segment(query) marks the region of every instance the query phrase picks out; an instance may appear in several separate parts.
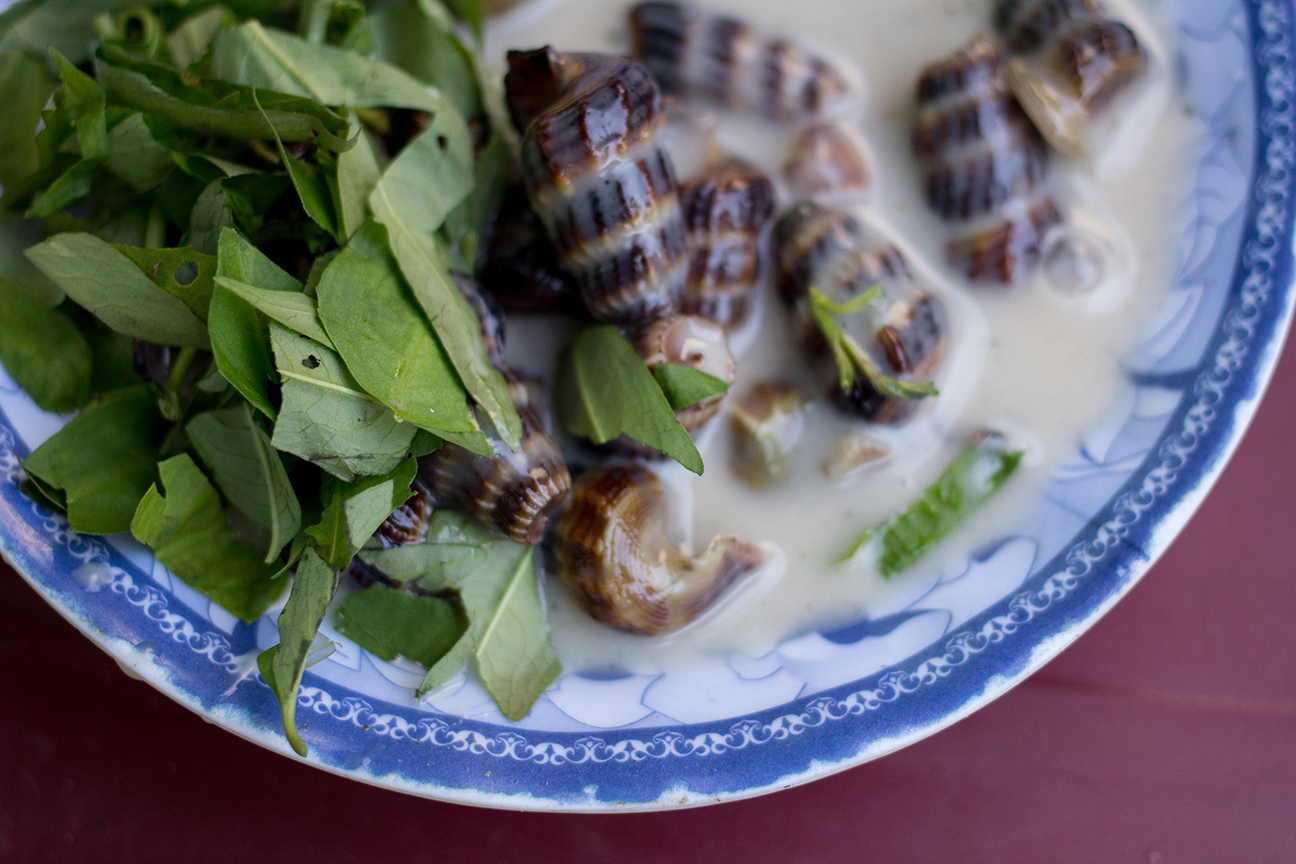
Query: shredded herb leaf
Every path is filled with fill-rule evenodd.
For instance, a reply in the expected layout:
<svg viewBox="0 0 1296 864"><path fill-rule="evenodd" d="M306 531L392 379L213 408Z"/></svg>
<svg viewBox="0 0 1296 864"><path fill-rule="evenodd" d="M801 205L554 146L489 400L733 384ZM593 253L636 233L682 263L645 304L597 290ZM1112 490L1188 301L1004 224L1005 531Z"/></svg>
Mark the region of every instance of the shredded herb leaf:
<svg viewBox="0 0 1296 864"><path fill-rule="evenodd" d="M835 303L815 288L810 288L810 311L832 352L839 371L841 391L849 393L853 389L858 376L862 374L873 388L884 395L904 399L915 399L938 395L938 389L930 383L906 381L888 376L880 370L854 338L849 335L835 317L845 317L859 312L880 301L885 294L881 286L877 286L844 303Z"/></svg>

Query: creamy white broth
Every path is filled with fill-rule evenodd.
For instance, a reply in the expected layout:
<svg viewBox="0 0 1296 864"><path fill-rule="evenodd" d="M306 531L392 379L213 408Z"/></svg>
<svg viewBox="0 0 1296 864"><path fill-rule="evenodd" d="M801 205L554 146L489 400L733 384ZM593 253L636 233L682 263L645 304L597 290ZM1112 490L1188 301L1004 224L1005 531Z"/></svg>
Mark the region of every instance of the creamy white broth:
<svg viewBox="0 0 1296 864"><path fill-rule="evenodd" d="M1054 158L1048 181L1077 224L1107 236L1110 260L1106 277L1094 291L1073 297L1050 287L1038 273L1015 288L969 287L942 262L949 228L926 207L909 141L915 84L922 67L947 57L989 26L991 0L877 0L866 5L850 0L716 0L705 5L745 17L769 31L792 36L854 63L867 84L858 124L873 155L874 186L861 212L896 237L913 266L928 273L953 314L953 339L937 381L942 393L920 418L899 429L872 427L841 416L821 400L811 408L793 482L777 489L753 490L730 470L729 420L723 415L698 438L708 471L696 479L676 465L658 466L670 490L677 538L698 553L717 535L727 533L766 545L771 565L730 594L703 620L670 637L646 638L621 633L587 618L558 579L549 578L546 593L553 639L568 669L613 668L643 674L735 650L759 658L790 636L851 621L890 605L993 539L1012 531L1057 465L1113 404L1121 381L1121 359L1135 346L1174 273L1174 209L1188 191L1187 144L1201 127L1168 95L1166 53L1170 37L1151 3L1120 4L1152 49L1155 70L1146 85L1112 108L1136 115L1115 138L1126 146L1083 164ZM990 426L1005 429L1028 451L1023 466L1001 493L928 557L889 581L867 565L840 566L836 560L866 528L885 521L913 501L962 449L969 433ZM626 4L612 0L568 0L527 6L492 26L486 55L501 66L506 49L552 46L567 51L624 51ZM782 311L767 283L760 320L733 340L739 358L733 394L739 397L760 380L792 380L816 397L823 393L822 379L810 374L788 338ZM717 133L721 145L776 175L793 131L757 117L721 112ZM510 318L508 359L524 371L550 378L555 343L554 319ZM891 444L893 457L841 481L828 478L821 467L839 438L855 431ZM685 174L690 153L676 157Z"/></svg>

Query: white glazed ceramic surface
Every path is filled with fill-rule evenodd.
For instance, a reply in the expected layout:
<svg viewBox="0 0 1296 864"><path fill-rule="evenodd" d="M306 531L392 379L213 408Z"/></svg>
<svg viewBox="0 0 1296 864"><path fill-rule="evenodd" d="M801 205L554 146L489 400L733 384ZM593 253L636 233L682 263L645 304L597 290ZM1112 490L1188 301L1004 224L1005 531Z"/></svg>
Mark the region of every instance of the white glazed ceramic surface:
<svg viewBox="0 0 1296 864"><path fill-rule="evenodd" d="M1179 97L1204 121L1208 134L1195 144L1196 187L1183 203L1177 272L1165 303L1128 365L1125 384L1108 417L1061 466L1020 525L973 559L913 586L904 598L849 627L791 638L764 657L725 657L655 677L568 668L520 724L505 720L475 678L462 676L421 705L411 695L423 672L414 664L385 662L324 628L342 648L305 675L298 712L315 765L370 782L435 798L492 806L577 810L651 809L732 799L788 787L890 752L953 722L1006 691L1083 632L1132 585L1187 521L1244 431L1274 364L1292 312L1293 116L1292 9L1288 2L1185 2L1166 11L1177 17ZM169 695L236 733L288 755L273 697L254 669L256 654L277 641L273 612L248 627L170 575L145 548L128 538L84 538L19 493L20 460L64 422L37 410L0 369L0 548L21 574L73 623L129 668Z"/></svg>

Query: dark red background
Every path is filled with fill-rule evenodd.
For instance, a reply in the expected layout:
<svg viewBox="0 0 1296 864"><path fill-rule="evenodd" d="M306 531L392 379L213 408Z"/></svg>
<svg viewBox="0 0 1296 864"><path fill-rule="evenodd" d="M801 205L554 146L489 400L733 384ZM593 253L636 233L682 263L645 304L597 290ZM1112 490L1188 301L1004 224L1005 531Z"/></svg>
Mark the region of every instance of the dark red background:
<svg viewBox="0 0 1296 864"><path fill-rule="evenodd" d="M585 816L504 813L423 801L325 774L237 739L127 676L0 564L0 861L186 862L190 861L441 862L780 862L1056 862L1154 864L1296 862L1296 453L1296 352L1288 348L1269 394L1237 455L1183 536L1121 604L1064 654L1007 696L950 729L889 757L797 789L750 801L674 813Z"/></svg>

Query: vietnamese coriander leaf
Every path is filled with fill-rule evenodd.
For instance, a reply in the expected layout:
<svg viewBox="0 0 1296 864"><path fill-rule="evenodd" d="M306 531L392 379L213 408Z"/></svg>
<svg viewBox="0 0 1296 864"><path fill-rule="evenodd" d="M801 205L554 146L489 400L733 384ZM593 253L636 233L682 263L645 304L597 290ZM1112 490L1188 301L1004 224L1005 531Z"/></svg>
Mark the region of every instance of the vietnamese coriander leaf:
<svg viewBox="0 0 1296 864"><path fill-rule="evenodd" d="M407 501L412 494L411 487L417 472L417 461L409 457L386 475L368 477L349 483L330 477L324 478L319 496L324 508L320 521L305 530L314 542L322 557L337 567L344 568L393 511Z"/></svg>
<svg viewBox="0 0 1296 864"><path fill-rule="evenodd" d="M347 131L348 121L313 100L266 91L255 98L251 89L212 79L191 79L166 66L139 59L114 46L102 45L95 54L96 75L111 104L124 105L145 112L174 127L193 133L249 140L268 140L277 135L286 142L313 141L330 150L341 151L347 148L347 142L339 136Z"/></svg>
<svg viewBox="0 0 1296 864"><path fill-rule="evenodd" d="M111 393L104 401L89 406L33 452L23 463L24 470L47 491L58 490L72 530L84 533L111 534L129 530L138 503L155 480L158 451L167 430L159 411L154 393L144 386Z"/></svg>
<svg viewBox="0 0 1296 864"><path fill-rule="evenodd" d="M906 381L888 376L871 360L861 346L844 329L835 316L849 316L877 303L885 296L881 285L873 288L844 303L835 303L815 288L810 288L810 312L832 351L837 367L843 392L849 393L856 385L857 377L862 374L870 385L881 394L899 399L916 399L938 395L938 389L930 383Z"/></svg>
<svg viewBox="0 0 1296 864"><path fill-rule="evenodd" d="M400 424L390 411L361 390L337 354L315 341L271 323L269 329L276 365L281 381L282 401L271 441L276 448L315 463L334 476L349 482L358 476L390 473L404 458L417 430L412 424Z"/></svg>
<svg viewBox="0 0 1296 864"><path fill-rule="evenodd" d="M514 450L520 445L521 423L504 378L489 360L476 314L451 277L445 255L431 236L442 226L447 213L467 197L472 187L472 150L467 127L458 112L442 98L429 128L409 143L388 167L370 195L369 204L375 219L386 227L392 252L417 302L421 306L467 392L489 416L501 440Z"/></svg>
<svg viewBox="0 0 1296 864"><path fill-rule="evenodd" d="M850 560L867 548L875 553L880 573L888 577L905 570L951 533L991 498L1015 472L1023 456L1022 452L1005 450L1001 435L989 434L975 441L945 470L937 482L903 512L881 526L865 534L845 557Z"/></svg>
<svg viewBox="0 0 1296 864"><path fill-rule="evenodd" d="M714 396L727 394L728 386L723 380L695 368L677 364L663 364L654 371L653 376L674 411L682 410Z"/></svg>
<svg viewBox="0 0 1296 864"><path fill-rule="evenodd" d="M257 423L249 403L243 403L237 407L202 413L190 420L186 427L188 438L224 496L237 508L270 533L266 562L273 562L298 533L302 519L300 505L278 453L273 447L268 436Z"/></svg>
<svg viewBox="0 0 1296 864"><path fill-rule="evenodd" d="M307 746L301 737L295 721L296 702L302 675L311 658L312 647L339 581L339 572L324 561L312 550L306 549L296 571L288 601L278 619L279 644L258 655L258 668L278 700L285 734L295 751L303 757L307 752Z"/></svg>
<svg viewBox="0 0 1296 864"><path fill-rule="evenodd" d="M320 319L351 373L367 392L389 407L398 419L435 432L474 432L477 428L463 388L439 341L412 297L388 249L385 230L375 222L367 222L328 266L317 288Z"/></svg>
<svg viewBox="0 0 1296 864"><path fill-rule="evenodd" d="M703 461L691 437L678 420L662 389L629 343L612 325L601 325L581 331L560 358L554 388L555 409L566 429L599 445L613 440L623 434L667 454L696 474L703 474Z"/></svg>
<svg viewBox="0 0 1296 864"><path fill-rule="evenodd" d="M352 108L369 107L409 108L431 112L437 110L437 99L418 81L394 66L340 47L315 43L294 35L250 21L236 27L225 28L217 33L211 52L211 76L230 82L306 98L322 104Z"/></svg>
<svg viewBox="0 0 1296 864"><path fill-rule="evenodd" d="M428 667L432 666L454 646L461 634L461 626L454 605L438 597L415 595L378 583L349 597L336 611L334 620L338 632L384 660L393 661L399 655Z"/></svg>
<svg viewBox="0 0 1296 864"><path fill-rule="evenodd" d="M284 583L273 580L278 568L265 563L259 551L240 542L226 522L219 495L188 454L180 454L157 465L162 486L152 485L140 502L129 528L135 537L152 548L158 560L180 579L244 621L251 622L263 614L282 592Z"/></svg>
<svg viewBox="0 0 1296 864"><path fill-rule="evenodd" d="M74 300L118 332L157 344L187 346L205 349L209 347L206 326L181 298L168 293L152 281L132 260L110 245L90 234L66 232L58 234L26 251L27 257Z"/></svg>
<svg viewBox="0 0 1296 864"><path fill-rule="evenodd" d="M60 311L33 297L6 278L0 275L0 361L11 376L42 410L61 413L81 407L90 397L92 378L92 353L89 343L71 320Z"/></svg>
<svg viewBox="0 0 1296 864"><path fill-rule="evenodd" d="M216 364L222 374L252 405L272 420L278 416L269 391L270 382L277 378L265 317L252 303L218 284L224 278L268 293L297 294L302 284L281 269L236 231L226 228L220 235L216 276L208 318L209 333Z"/></svg>

